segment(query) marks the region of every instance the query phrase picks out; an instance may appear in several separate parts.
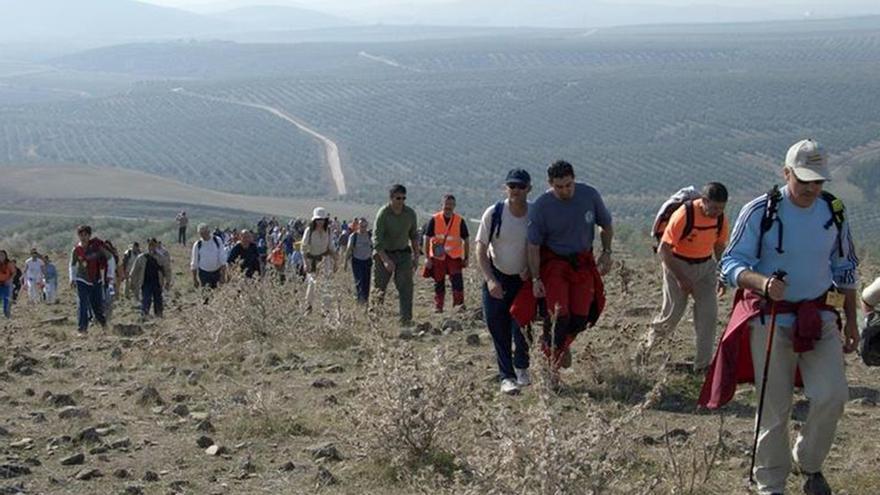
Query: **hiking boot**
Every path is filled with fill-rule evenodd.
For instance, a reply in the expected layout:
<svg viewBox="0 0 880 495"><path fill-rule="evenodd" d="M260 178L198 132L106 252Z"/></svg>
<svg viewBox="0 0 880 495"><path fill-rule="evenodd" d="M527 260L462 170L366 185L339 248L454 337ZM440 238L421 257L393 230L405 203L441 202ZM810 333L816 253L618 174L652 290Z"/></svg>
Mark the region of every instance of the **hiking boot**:
<svg viewBox="0 0 880 495"><path fill-rule="evenodd" d="M516 382L512 379L506 378L501 381L500 389L501 393L509 395L515 395L519 393L519 389Z"/></svg>
<svg viewBox="0 0 880 495"><path fill-rule="evenodd" d="M567 369L571 367L572 363L572 355L571 351L567 347L560 357L560 366Z"/></svg>
<svg viewBox="0 0 880 495"><path fill-rule="evenodd" d="M521 387L529 386L531 383L530 374L528 369L515 368L516 380L516 384Z"/></svg>
<svg viewBox="0 0 880 495"><path fill-rule="evenodd" d="M803 492L807 495L832 495L832 491L825 478L821 472L817 472L815 473L804 473L806 477L806 480L803 486Z"/></svg>

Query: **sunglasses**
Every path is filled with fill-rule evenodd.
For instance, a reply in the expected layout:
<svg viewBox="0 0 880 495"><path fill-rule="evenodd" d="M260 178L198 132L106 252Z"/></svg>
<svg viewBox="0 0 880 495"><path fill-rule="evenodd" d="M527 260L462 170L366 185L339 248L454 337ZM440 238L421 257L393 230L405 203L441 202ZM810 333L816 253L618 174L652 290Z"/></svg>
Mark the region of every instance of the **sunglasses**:
<svg viewBox="0 0 880 495"><path fill-rule="evenodd" d="M827 181L823 180L807 181L803 181L795 177L798 184L803 185L815 185L822 186Z"/></svg>
<svg viewBox="0 0 880 495"><path fill-rule="evenodd" d="M396 201L404 201L406 200L406 196L395 196L393 199Z"/></svg>
<svg viewBox="0 0 880 495"><path fill-rule="evenodd" d="M523 190L528 188L528 184L518 183L507 183L506 186L510 189L516 189Z"/></svg>

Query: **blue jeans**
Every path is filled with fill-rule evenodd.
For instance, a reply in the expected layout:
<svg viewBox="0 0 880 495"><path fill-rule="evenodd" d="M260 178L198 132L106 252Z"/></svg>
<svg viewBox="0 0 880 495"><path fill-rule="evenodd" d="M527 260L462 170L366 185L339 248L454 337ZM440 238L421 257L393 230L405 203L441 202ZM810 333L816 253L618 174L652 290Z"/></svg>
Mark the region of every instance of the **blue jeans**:
<svg viewBox="0 0 880 495"><path fill-rule="evenodd" d="M149 314L150 308L152 304L155 315L159 317L163 317L163 308L164 310L162 289L161 285L154 286L146 284L142 286L142 314L145 316Z"/></svg>
<svg viewBox="0 0 880 495"><path fill-rule="evenodd" d="M499 371L500 379L516 379L514 368L526 370L529 366L529 357L528 344L519 326L512 317L510 313L510 308L523 283L519 275L505 275L492 266L494 275L501 285L504 295L500 300L489 295L487 284L483 283L482 290L483 311L485 320L494 343ZM516 348L512 353L512 346Z"/></svg>
<svg viewBox="0 0 880 495"><path fill-rule="evenodd" d="M10 301L11 287L5 283L1 283L0 286L0 299L2 302L3 313L6 318L10 318L11 316L10 306L11 302Z"/></svg>
<svg viewBox="0 0 880 495"><path fill-rule="evenodd" d="M352 257L351 262L353 276L357 293L357 301L363 303L368 303L371 280L371 275L372 259L362 260Z"/></svg>
<svg viewBox="0 0 880 495"><path fill-rule="evenodd" d="M90 314L93 315L95 320L101 325L106 325L106 320L104 315L103 294L103 284L100 282L90 285L84 282L78 280L76 282L78 298L78 329L85 332L89 327Z"/></svg>

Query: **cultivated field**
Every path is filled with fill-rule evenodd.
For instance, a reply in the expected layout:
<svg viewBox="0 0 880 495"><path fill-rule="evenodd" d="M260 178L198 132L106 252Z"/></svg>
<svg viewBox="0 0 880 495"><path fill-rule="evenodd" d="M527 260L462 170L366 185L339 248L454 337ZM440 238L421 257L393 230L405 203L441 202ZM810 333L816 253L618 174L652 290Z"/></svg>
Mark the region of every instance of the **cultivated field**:
<svg viewBox="0 0 880 495"><path fill-rule="evenodd" d="M250 286L234 282L215 294L207 305L191 286L183 265L184 252L175 249L175 286L167 298L166 319L139 322L130 302L118 301L109 329L94 328L86 339L75 337L75 304L69 290L63 290L60 305L32 307L20 302L11 321L3 321L4 344L0 359L0 450L3 454L3 493L249 493L516 493L520 494L655 493L745 493L755 398L752 387L742 387L733 402L718 415L694 410L701 378L685 371L692 346L690 324L683 322L674 339L643 369L630 362L637 341L657 307L660 275L653 261L629 259L606 279L610 303L598 326L576 341L574 367L563 374L563 389L552 393L544 379L539 353L532 353L532 369L536 383L514 398L498 395L492 344L480 320L474 269L467 270L467 311L437 316L430 313L430 283L418 280L416 331L404 334L396 325L391 302L367 311L354 305L349 273L338 273L331 283L326 314L303 315L303 288L300 284ZM850 355L846 361L851 396L825 471L837 494L868 494L880 491L880 478L873 467L880 459L877 443L880 393L878 375ZM792 415L794 429L803 421L808 405L800 395ZM798 478L791 476L790 493L799 492Z"/></svg>

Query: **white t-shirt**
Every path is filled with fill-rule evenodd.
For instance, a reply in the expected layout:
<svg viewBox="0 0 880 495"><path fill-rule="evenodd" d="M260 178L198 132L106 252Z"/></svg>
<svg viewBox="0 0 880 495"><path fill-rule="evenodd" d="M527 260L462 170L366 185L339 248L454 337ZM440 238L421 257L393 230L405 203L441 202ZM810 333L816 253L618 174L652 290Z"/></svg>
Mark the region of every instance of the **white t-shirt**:
<svg viewBox="0 0 880 495"><path fill-rule="evenodd" d="M494 265L498 270L507 275L516 275L522 273L527 268L527 238L528 214L518 218L510 214L509 201L505 199L502 214L500 231L489 241L489 236L494 208L494 204L484 211L477 234L476 241L489 246L488 251Z"/></svg>
<svg viewBox="0 0 880 495"><path fill-rule="evenodd" d="M31 258L26 261L25 266L24 275L25 279L38 280L43 279L43 271L44 263L40 258L35 259Z"/></svg>

